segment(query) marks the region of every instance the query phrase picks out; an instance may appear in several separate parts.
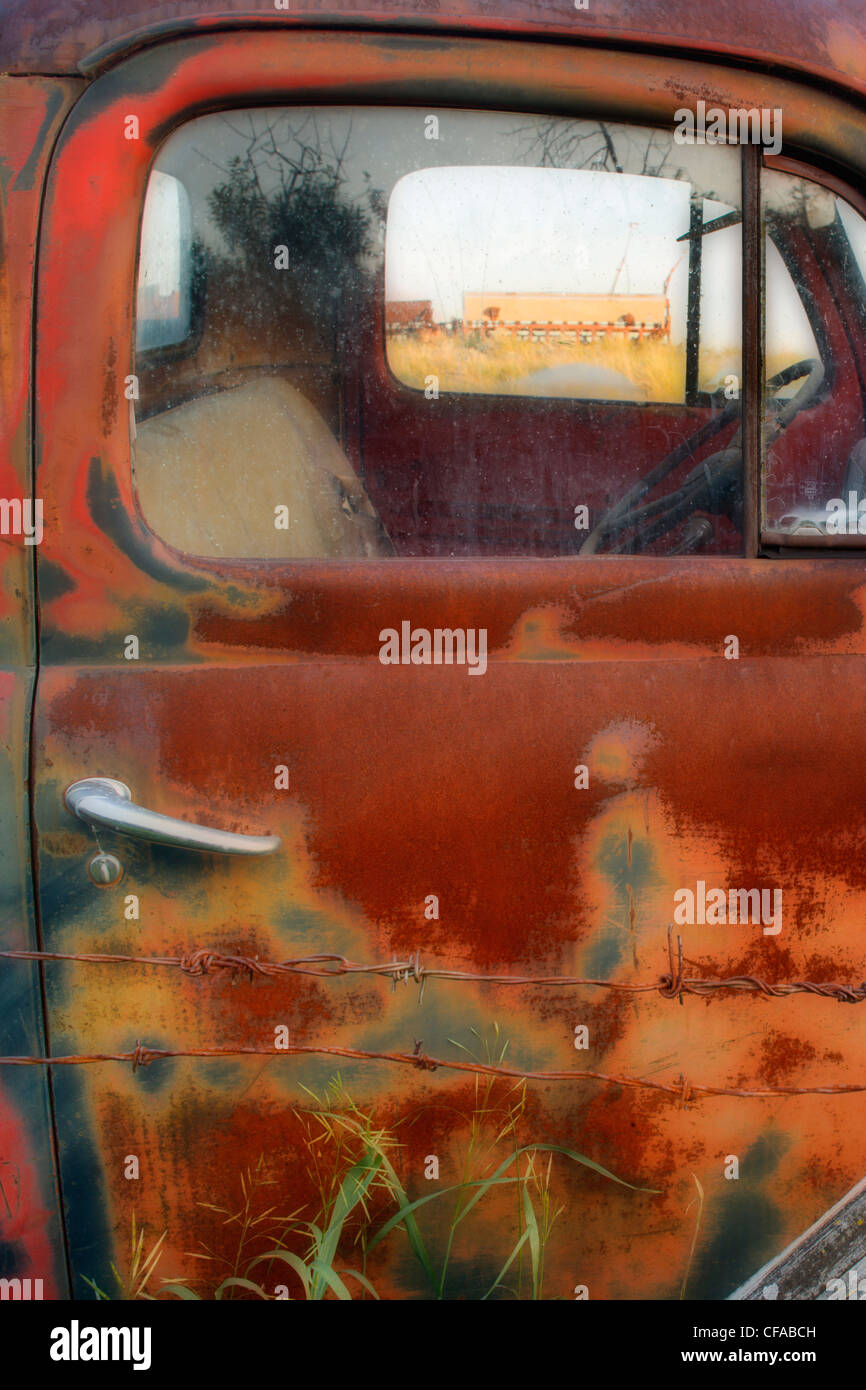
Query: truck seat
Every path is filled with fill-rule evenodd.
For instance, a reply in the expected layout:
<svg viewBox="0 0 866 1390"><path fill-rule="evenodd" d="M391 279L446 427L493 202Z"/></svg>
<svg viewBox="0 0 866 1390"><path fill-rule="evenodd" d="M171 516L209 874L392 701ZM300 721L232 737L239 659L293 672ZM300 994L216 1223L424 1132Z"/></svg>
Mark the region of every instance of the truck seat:
<svg viewBox="0 0 866 1390"><path fill-rule="evenodd" d="M192 554L238 558L354 558L393 555L393 547L363 486L319 413L298 390L281 378L269 374L230 389L204 395L138 423L134 441L134 477L141 511L153 531L176 549ZM288 529L276 527L277 508L288 508Z"/></svg>

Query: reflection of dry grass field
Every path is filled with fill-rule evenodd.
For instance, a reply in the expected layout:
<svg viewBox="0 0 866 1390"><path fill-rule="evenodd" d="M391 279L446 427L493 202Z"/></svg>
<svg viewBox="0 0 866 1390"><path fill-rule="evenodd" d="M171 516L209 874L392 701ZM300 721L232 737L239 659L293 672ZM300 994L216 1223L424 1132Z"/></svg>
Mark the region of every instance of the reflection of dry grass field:
<svg viewBox="0 0 866 1390"><path fill-rule="evenodd" d="M442 335L435 338L410 337L389 339L386 352L391 371L406 384L423 390L426 376L434 374L442 392L557 395L667 402L682 401L684 392L685 345L658 341L631 342L618 339L585 344L529 342L503 335L484 340ZM738 372L739 351L732 349L701 353L701 387L718 387L717 373ZM591 385L585 389L561 384L551 387L551 377L529 386L525 380L535 373L578 365L587 371ZM626 378L634 389L617 387L615 376Z"/></svg>

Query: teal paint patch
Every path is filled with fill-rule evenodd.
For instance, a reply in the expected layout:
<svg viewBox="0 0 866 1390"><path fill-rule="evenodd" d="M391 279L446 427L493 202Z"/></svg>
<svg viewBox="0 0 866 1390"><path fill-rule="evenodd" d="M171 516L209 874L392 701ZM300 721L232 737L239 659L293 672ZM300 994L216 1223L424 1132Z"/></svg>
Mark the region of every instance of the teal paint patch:
<svg viewBox="0 0 866 1390"><path fill-rule="evenodd" d="M334 949L332 939L337 931L345 931L345 926L323 911L290 904L275 914L274 926L279 932L284 934L293 942L302 940L309 944L311 953Z"/></svg>
<svg viewBox="0 0 866 1390"><path fill-rule="evenodd" d="M194 1060L197 1080L202 1091L207 1087L219 1090L242 1092L249 1085L254 1073L249 1062L239 1062L228 1059L220 1059L212 1060L200 1058ZM160 1068L168 1064L161 1059L153 1065ZM263 1058L252 1058L253 1062L267 1060Z"/></svg>
<svg viewBox="0 0 866 1390"><path fill-rule="evenodd" d="M781 1131L771 1129L761 1136L740 1159L740 1178L724 1182L724 1192L704 1205L704 1222L715 1232L705 1244L699 1238L693 1270L686 1291L687 1298L698 1300L724 1299L778 1252L784 1231L783 1212L767 1190L782 1158L791 1146L791 1139Z"/></svg>
<svg viewBox="0 0 866 1390"><path fill-rule="evenodd" d="M15 192L31 191L34 187L36 172L56 118L65 102L65 91L58 85L49 89L42 123L27 161L20 170L12 187Z"/></svg>
<svg viewBox="0 0 866 1390"><path fill-rule="evenodd" d="M613 975L620 964L638 947L641 925L640 905L643 896L662 882L651 843L647 839L633 838L629 849L627 834L612 831L603 838L596 864L597 869L612 886L615 902L607 923L603 926L587 949L585 961L586 973L593 977L604 978ZM635 913L634 939L630 927L630 913L633 902Z"/></svg>
<svg viewBox="0 0 866 1390"><path fill-rule="evenodd" d="M107 1221L104 1172L89 1115L88 1098L82 1069L71 1066L54 1068L54 1097L58 1147L63 1179L63 1203L75 1299L93 1299L95 1295L83 1276L91 1278L106 1292L114 1292L117 1286L110 1268L115 1257L110 1229Z"/></svg>
<svg viewBox="0 0 866 1390"><path fill-rule="evenodd" d="M39 559L38 572L39 596L42 604L62 597L67 594L75 591L77 584L61 566L50 561Z"/></svg>
<svg viewBox="0 0 866 1390"><path fill-rule="evenodd" d="M225 598L231 609L244 608L256 608L260 601L260 595L256 592L243 590L232 584L227 584L225 591ZM291 603L291 596L285 596L285 602Z"/></svg>
<svg viewBox="0 0 866 1390"><path fill-rule="evenodd" d="M140 663L124 662L130 666L151 660L185 649L190 629L190 616L184 609L157 603L147 603L129 607L129 631L139 638ZM193 652L187 659L191 662L196 661L196 656ZM122 641L119 650L123 652Z"/></svg>
<svg viewBox="0 0 866 1390"><path fill-rule="evenodd" d="M585 962L585 974L591 978L606 978L613 975L624 955L625 943L625 934L620 928L608 927L601 930L586 951Z"/></svg>

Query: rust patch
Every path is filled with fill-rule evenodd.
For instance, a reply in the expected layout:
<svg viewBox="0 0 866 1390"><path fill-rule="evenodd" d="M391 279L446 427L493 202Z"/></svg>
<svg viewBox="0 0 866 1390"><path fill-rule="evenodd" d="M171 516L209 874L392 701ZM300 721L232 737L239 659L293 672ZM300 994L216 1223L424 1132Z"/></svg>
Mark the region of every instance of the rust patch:
<svg viewBox="0 0 866 1390"><path fill-rule="evenodd" d="M103 436L108 436L113 429L116 422L119 398L118 391L117 369L118 355L115 340L110 338L107 350L103 378L103 385L101 409L101 424Z"/></svg>

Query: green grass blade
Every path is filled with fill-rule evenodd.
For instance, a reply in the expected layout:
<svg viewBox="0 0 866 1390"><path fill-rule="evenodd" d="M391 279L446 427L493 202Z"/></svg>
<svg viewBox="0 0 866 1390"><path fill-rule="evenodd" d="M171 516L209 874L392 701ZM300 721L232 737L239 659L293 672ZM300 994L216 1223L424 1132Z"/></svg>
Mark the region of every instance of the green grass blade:
<svg viewBox="0 0 866 1390"><path fill-rule="evenodd" d="M362 1285L377 1301L381 1301L374 1287L367 1277L358 1271L350 1269L344 1269L340 1272L346 1277L351 1277L359 1281Z"/></svg>
<svg viewBox="0 0 866 1390"><path fill-rule="evenodd" d="M413 1214L409 1209L411 1204L394 1168L387 1156L383 1155L383 1168L390 1182L393 1194L401 1211L405 1212L404 1223L411 1249L424 1270L433 1291L436 1286L435 1273L418 1225Z"/></svg>
<svg viewBox="0 0 866 1390"><path fill-rule="evenodd" d="M686 1287L689 1278L702 1218L704 1198L704 1190L697 1176L692 1172L692 1176L697 1188L698 1211L691 1243L685 1272L680 1291L680 1300L684 1300Z"/></svg>
<svg viewBox="0 0 866 1390"><path fill-rule="evenodd" d="M276 1248L254 1258L247 1267L248 1273L257 1263L278 1259L283 1260L300 1277L304 1290L305 1298L310 1299L310 1272L308 1266L296 1255L291 1252Z"/></svg>
<svg viewBox="0 0 866 1390"><path fill-rule="evenodd" d="M526 1224L526 1231L529 1239L533 1292L533 1298L537 1299L539 1294L540 1237L537 1220L531 1198L528 1184L525 1180L522 1189L522 1199L524 1219Z"/></svg>
<svg viewBox="0 0 866 1390"><path fill-rule="evenodd" d="M537 1143L524 1146L515 1151L504 1160L489 1179L483 1180L477 1191L455 1219L454 1226L464 1220L473 1207L485 1194L489 1186L498 1181L503 1173L524 1153L537 1152L559 1153L578 1164L589 1168L604 1177L635 1191L657 1194L658 1190L638 1187L625 1181L586 1156L558 1145Z"/></svg>
<svg viewBox="0 0 866 1390"><path fill-rule="evenodd" d="M431 1261L415 1218L408 1210L410 1205L408 1197L391 1162L385 1147L377 1143L374 1137L357 1123L351 1123L349 1127L357 1136L364 1139L368 1149L379 1156L382 1161L382 1173L386 1176L393 1197L398 1207L407 1211L404 1223L411 1249L423 1268L433 1291L436 1289L436 1280ZM340 1121L343 1125L347 1125L347 1117L340 1112L328 1112L329 1116Z"/></svg>
<svg viewBox="0 0 866 1390"><path fill-rule="evenodd" d="M453 1224L455 1228L491 1187L518 1182L520 1178L503 1176L507 1169L524 1153L540 1151L560 1154L631 1190L656 1194L658 1190L638 1187L625 1181L586 1156L558 1145L540 1143L523 1146L506 1157L490 1177L466 1183L456 1184L427 1195L401 1207L377 1232L367 1245L368 1253L397 1226L410 1217L414 1220L414 1213L430 1202L454 1192L476 1189L473 1196L457 1216ZM434 1291L439 1292L439 1283L431 1280Z"/></svg>
<svg viewBox="0 0 866 1390"><path fill-rule="evenodd" d="M347 1218L366 1194L382 1163L382 1157L367 1150L364 1157L350 1169L341 1183L330 1220L320 1245L317 1263L332 1268L343 1227Z"/></svg>
<svg viewBox="0 0 866 1390"><path fill-rule="evenodd" d="M109 1295L102 1290L94 1281L86 1276L82 1276L84 1280L94 1291L96 1295L97 1301L111 1301Z"/></svg>
<svg viewBox="0 0 866 1390"><path fill-rule="evenodd" d="M352 1301L350 1292L333 1268L324 1264L319 1261L315 1261L312 1266L312 1271L328 1284L341 1301Z"/></svg>
<svg viewBox="0 0 866 1390"><path fill-rule="evenodd" d="M266 1291L259 1285L245 1278L235 1276L231 1276L223 1280L214 1293L214 1298L220 1300L225 1289L232 1287L237 1287L244 1288L255 1293L259 1297L263 1299L269 1299Z"/></svg>
<svg viewBox="0 0 866 1390"><path fill-rule="evenodd" d="M635 1185L630 1183L616 1175L585 1155L558 1145L540 1143L525 1146L516 1153L521 1153L533 1151L559 1153L577 1164L585 1166L602 1176L633 1191L659 1195L661 1189L652 1189Z"/></svg>
<svg viewBox="0 0 866 1390"><path fill-rule="evenodd" d="M481 1301L488 1299L498 1286L518 1254L529 1237L529 1229L525 1230L516 1243L493 1284Z"/></svg>
<svg viewBox="0 0 866 1390"><path fill-rule="evenodd" d="M482 1186L486 1189L494 1185L514 1184L518 1178L493 1178L456 1184L436 1191L416 1200L401 1208L382 1226L367 1246L368 1253L372 1249L399 1224L421 1207L448 1194Z"/></svg>

